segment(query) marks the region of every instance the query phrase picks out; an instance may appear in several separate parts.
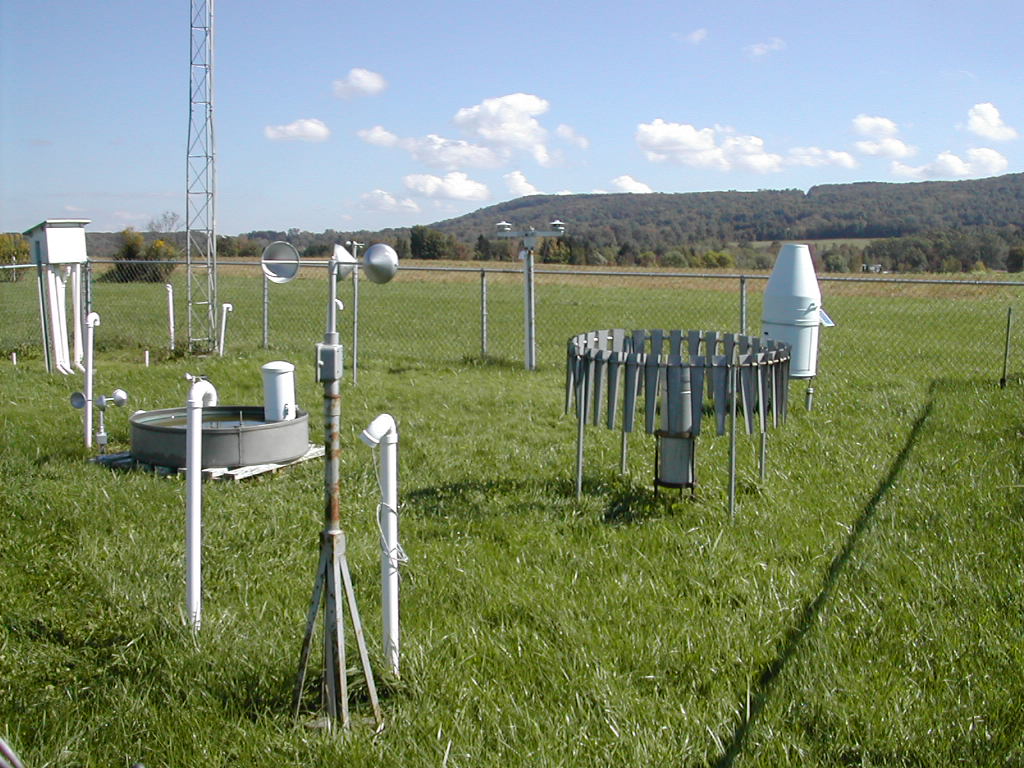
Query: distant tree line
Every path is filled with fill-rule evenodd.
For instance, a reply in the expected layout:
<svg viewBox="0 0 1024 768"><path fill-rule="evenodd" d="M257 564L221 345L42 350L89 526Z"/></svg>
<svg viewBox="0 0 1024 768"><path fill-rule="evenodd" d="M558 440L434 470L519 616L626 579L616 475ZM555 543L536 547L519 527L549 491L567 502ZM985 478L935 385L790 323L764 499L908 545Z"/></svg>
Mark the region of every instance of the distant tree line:
<svg viewBox="0 0 1024 768"><path fill-rule="evenodd" d="M520 245L514 241L496 238L494 224L501 220L541 227L556 217L568 223L565 237L542 240L535 254L541 263L574 265L657 266L685 269L770 269L782 241L810 241L818 269L831 272L970 272L988 269L1020 272L1024 267L1024 173L977 180L894 184L870 183L818 186L805 193L798 190L664 194L535 195L485 208L455 219L403 229L347 232L330 229L318 234L297 229L256 231L217 238L218 259L257 260L266 244L279 239L292 243L304 258L324 258L336 244L352 240L390 243L401 259L515 261ZM168 245L183 244L182 234L168 235L177 218L166 213L145 236L145 241L162 240ZM131 258L140 259L137 247Z"/></svg>

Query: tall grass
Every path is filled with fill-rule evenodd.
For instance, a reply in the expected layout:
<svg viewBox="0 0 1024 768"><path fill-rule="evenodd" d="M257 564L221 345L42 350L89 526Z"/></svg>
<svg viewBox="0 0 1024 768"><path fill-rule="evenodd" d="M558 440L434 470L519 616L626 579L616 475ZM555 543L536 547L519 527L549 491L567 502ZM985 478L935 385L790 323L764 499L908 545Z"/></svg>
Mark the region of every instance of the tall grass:
<svg viewBox="0 0 1024 768"><path fill-rule="evenodd" d="M510 359L438 358L411 335L367 315L359 386L343 386L343 516L355 586L379 675L387 728L375 736L357 679L353 732L333 735L307 726L317 713L312 685L298 723L288 712L322 524L323 468L317 461L237 484L208 484L204 490L204 624L195 637L184 626L182 479L111 470L90 462L80 436L81 416L66 400L81 381L43 374L41 364L0 365L0 542L0 732L31 766L352 765L1011 765L1024 763L1022 545L1020 380L998 389L1002 318L997 301L963 301L974 328L948 328L949 303L925 298L899 309L882 297L836 297L829 307L842 323L825 334L814 411L802 410L803 384L794 382L789 422L770 437L766 483L759 482L756 442L740 438L738 514L727 512L727 440L700 438L698 494L652 493L653 446L643 434L631 437L628 476L618 476L618 435L598 427L588 430L585 493L577 503L573 487L575 423L561 413L563 379L557 355L569 333L607 326L733 328L734 296L695 296L705 310L692 312L669 291L622 292L614 309L592 307L584 290L551 285L539 312L562 302L575 314L542 340L542 370L528 374ZM128 389L131 410L183 405L187 371L209 375L224 402L260 403L259 365L271 354L298 362L299 402L318 415L322 394L312 379L313 344L323 332L313 284L309 326L265 352L252 343L219 358L165 359L148 369L114 349L99 354L97 390ZM381 411L394 413L401 428L402 573L402 679L388 678L380 652L378 534L373 519L377 491L371 454L355 435ZM422 300L396 283L394 296L427 323L447 328L449 306ZM106 415L116 448L127 448L126 413Z"/></svg>

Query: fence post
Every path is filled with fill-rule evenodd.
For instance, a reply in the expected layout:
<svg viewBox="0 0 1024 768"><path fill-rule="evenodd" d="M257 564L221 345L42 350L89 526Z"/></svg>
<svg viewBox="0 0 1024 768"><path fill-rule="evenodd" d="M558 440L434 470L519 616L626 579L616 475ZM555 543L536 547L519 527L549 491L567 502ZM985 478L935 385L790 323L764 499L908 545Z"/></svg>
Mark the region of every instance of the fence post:
<svg viewBox="0 0 1024 768"><path fill-rule="evenodd" d="M1005 342L1002 376L999 383L1000 388L1005 388L1007 382L1008 364L1009 359L1013 309L1011 305L1008 309Z"/></svg>
<svg viewBox="0 0 1024 768"><path fill-rule="evenodd" d="M488 356L488 294L487 275L485 270L481 268L481 358L485 360Z"/></svg>
<svg viewBox="0 0 1024 768"><path fill-rule="evenodd" d="M264 349L269 349L269 282L267 277L264 273L263 278L263 316L262 339L262 345Z"/></svg>
<svg viewBox="0 0 1024 768"><path fill-rule="evenodd" d="M536 370L536 340L534 282L534 256L532 247L526 247L526 259L524 267L525 289L524 293L525 303L524 311L525 317L525 369L531 371Z"/></svg>
<svg viewBox="0 0 1024 768"><path fill-rule="evenodd" d="M353 385L358 385L358 353L359 331L359 269L357 268L352 270L353 278L353 326L352 349L352 377ZM357 248L354 248L355 253L358 253Z"/></svg>
<svg viewBox="0 0 1024 768"><path fill-rule="evenodd" d="M747 280L746 276L740 276L740 324L739 333L742 335L747 335L747 299L746 290Z"/></svg>

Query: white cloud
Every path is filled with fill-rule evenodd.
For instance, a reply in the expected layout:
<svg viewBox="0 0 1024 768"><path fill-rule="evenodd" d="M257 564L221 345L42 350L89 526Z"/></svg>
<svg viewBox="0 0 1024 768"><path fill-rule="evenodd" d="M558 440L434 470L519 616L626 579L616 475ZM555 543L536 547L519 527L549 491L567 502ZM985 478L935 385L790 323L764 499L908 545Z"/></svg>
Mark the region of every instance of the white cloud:
<svg viewBox="0 0 1024 768"><path fill-rule="evenodd" d="M768 41L756 43L747 47L746 51L749 56L756 59L767 56L768 54L784 50L787 47L785 41L777 37L771 37Z"/></svg>
<svg viewBox="0 0 1024 768"><path fill-rule="evenodd" d="M478 168L492 168L500 166L505 160L504 156L487 147L460 140L446 139L433 133L420 139L402 139L398 145L409 151L413 158L427 166L451 169L463 167Z"/></svg>
<svg viewBox="0 0 1024 768"><path fill-rule="evenodd" d="M420 212L420 206L414 201L408 198L400 199L383 189L376 189L361 196L364 209L379 212L392 212L399 211Z"/></svg>
<svg viewBox="0 0 1024 768"><path fill-rule="evenodd" d="M891 171L894 175L906 178L917 179L988 176L1002 173L1008 166L1008 161L1001 153L989 148L972 148L967 151L965 159L947 150L941 153L930 163L919 166L910 166L895 160L891 165Z"/></svg>
<svg viewBox="0 0 1024 768"><path fill-rule="evenodd" d="M685 41L693 45L697 45L703 42L708 36L708 30L705 28L699 28L691 32L684 37Z"/></svg>
<svg viewBox="0 0 1024 768"><path fill-rule="evenodd" d="M516 93L486 100L477 105L460 109L453 118L455 124L467 133L494 146L500 151L527 151L542 166L551 165L553 159L546 145L547 132L535 117L548 112L549 104L545 99L530 94Z"/></svg>
<svg viewBox="0 0 1024 768"><path fill-rule="evenodd" d="M442 177L429 174L415 174L404 177L403 182L409 190L421 196L434 199L447 199L469 201L481 201L490 198L490 193L486 185L471 179L463 172L451 172Z"/></svg>
<svg viewBox="0 0 1024 768"><path fill-rule="evenodd" d="M525 174L521 171L516 170L506 174L503 177L509 192L517 196L525 196L538 194L539 190L527 180Z"/></svg>
<svg viewBox="0 0 1024 768"><path fill-rule="evenodd" d="M645 194L653 192L651 187L645 183L639 181L629 175L622 175L611 180L611 183L617 191L629 193Z"/></svg>
<svg viewBox="0 0 1024 768"><path fill-rule="evenodd" d="M715 132L712 128L696 129L693 125L667 122L658 117L651 123L638 125L635 140L651 162L664 162L671 161L694 166L723 167L721 152L716 145Z"/></svg>
<svg viewBox="0 0 1024 768"><path fill-rule="evenodd" d="M856 149L861 153L867 155L901 159L912 156L917 153L917 148L906 143L899 138L891 137L884 137L879 139L859 141L855 143Z"/></svg>
<svg viewBox="0 0 1024 768"><path fill-rule="evenodd" d="M895 137L899 132L899 128L895 122L888 118L877 116L870 116L862 113L856 116L853 120L854 130L860 135L872 138Z"/></svg>
<svg viewBox="0 0 1024 768"><path fill-rule="evenodd" d="M326 140L330 135L330 130L323 121L314 118L298 119L288 125L268 126L264 127L264 134L267 139L274 140L294 140L312 142L320 142Z"/></svg>
<svg viewBox="0 0 1024 768"><path fill-rule="evenodd" d="M127 223L140 222L147 219L147 214L133 212L121 210L111 212L113 216L118 221Z"/></svg>
<svg viewBox="0 0 1024 768"><path fill-rule="evenodd" d="M1017 130L1003 121L999 111L991 102L975 104L968 112L968 130L984 138L996 141L1003 141L1015 139L1019 136Z"/></svg>
<svg viewBox="0 0 1024 768"><path fill-rule="evenodd" d="M765 151L764 142L760 137L752 136L730 136L722 140L721 149L730 166L762 173L772 172L781 170L783 158L779 155Z"/></svg>
<svg viewBox="0 0 1024 768"><path fill-rule="evenodd" d="M833 165L845 168L857 168L857 160L849 152L822 149L817 147L794 147L789 150L785 162L790 165L817 167Z"/></svg>
<svg viewBox="0 0 1024 768"><path fill-rule="evenodd" d="M494 168L500 166L508 157L490 148L460 140L449 139L433 134L418 138L401 138L381 126L375 127L357 132L358 137L369 144L382 147L398 147L408 152L415 160L428 166L448 169L469 168Z"/></svg>
<svg viewBox="0 0 1024 768"><path fill-rule="evenodd" d="M556 129L556 133L559 137L581 149L585 150L589 148L590 143L588 138L578 133L575 129L568 125L564 124L560 124Z"/></svg>
<svg viewBox="0 0 1024 768"><path fill-rule="evenodd" d="M335 96L346 99L364 95L374 95L383 91L387 86L387 82L383 76L378 73L362 68L352 68L345 78L333 81L333 89Z"/></svg>
<svg viewBox="0 0 1024 768"><path fill-rule="evenodd" d="M742 169L763 173L781 170L783 162L782 156L767 152L762 139L755 136L735 135L731 129L720 127L698 129L689 124L671 123L658 118L651 123L638 125L635 140L651 162L669 162L697 167L711 168L723 171Z"/></svg>
<svg viewBox="0 0 1024 768"><path fill-rule="evenodd" d="M396 146L399 142L399 136L378 125L370 129L364 129L357 132L357 136L362 140L373 145L383 147L389 147Z"/></svg>
<svg viewBox="0 0 1024 768"><path fill-rule="evenodd" d="M912 156L917 153L917 148L907 143L898 137L900 130L896 122L888 118L880 116L871 116L861 113L852 120L854 131L858 134L866 138L855 143L855 147L860 154L898 159L902 159Z"/></svg>

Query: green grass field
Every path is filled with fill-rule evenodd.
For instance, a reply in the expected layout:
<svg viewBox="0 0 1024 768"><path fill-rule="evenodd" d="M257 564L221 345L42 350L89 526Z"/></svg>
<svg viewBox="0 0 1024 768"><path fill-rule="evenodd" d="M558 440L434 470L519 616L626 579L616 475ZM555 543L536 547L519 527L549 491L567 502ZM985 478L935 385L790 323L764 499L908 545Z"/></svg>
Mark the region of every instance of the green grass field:
<svg viewBox="0 0 1024 768"><path fill-rule="evenodd" d="M727 438L700 438L697 497L652 491L653 440L637 432L630 440L629 475L618 475L619 434L588 427L585 497L574 496L575 420L562 414L564 343L570 334L599 327L735 328L735 292L658 285L542 284L538 302L540 371L521 371L521 284L514 278L491 285L492 360L479 360L478 283L446 284L435 291L413 274L364 294L359 385L343 385L342 514L355 586L381 689L386 729L375 735L363 687L355 680L355 728L334 735L307 726L318 713L312 684L299 722L289 712L323 516L323 463L311 462L270 477L204 487L204 619L197 637L184 626L184 491L182 479L105 469L88 461L78 413L67 402L82 378L45 375L40 355L24 345L19 366L0 360L0 605L0 733L32 768L43 766L331 766L335 765L468 766L936 766L1024 765L1024 476L1019 363L999 389L1007 305L1018 302L1018 289L953 293L827 286L826 306L839 325L823 332L814 411L803 409L804 383L793 382L789 422L770 436L766 482L760 483L756 440L740 436L737 515L727 513ZM221 282L236 304L238 336L225 359L159 356L145 369L133 341L166 322L160 291L134 305L129 326L109 296L99 301L97 392L127 388L131 410L184 405L187 372L208 374L224 402L261 403L259 365L276 357L298 364L299 403L319 419L323 394L313 380L314 344L322 339L321 283L298 281L272 297L294 309L266 352L241 319L260 293L239 276ZM356 435L377 413L393 413L400 425L403 644L401 680L386 675L380 650L379 557L373 460ZM127 449L127 413L107 412L114 449ZM760 318L759 293L752 292L748 317Z"/></svg>

